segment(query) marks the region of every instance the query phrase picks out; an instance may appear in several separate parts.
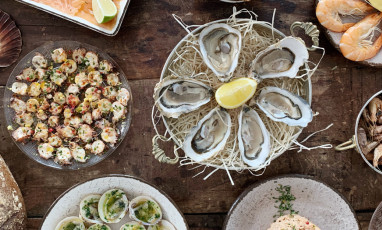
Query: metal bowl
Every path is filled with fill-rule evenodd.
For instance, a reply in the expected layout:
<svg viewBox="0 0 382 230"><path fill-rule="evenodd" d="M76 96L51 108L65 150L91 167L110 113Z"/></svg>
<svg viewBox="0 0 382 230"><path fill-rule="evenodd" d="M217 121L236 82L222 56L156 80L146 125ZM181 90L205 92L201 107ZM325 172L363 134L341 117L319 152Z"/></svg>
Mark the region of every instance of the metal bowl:
<svg viewBox="0 0 382 230"><path fill-rule="evenodd" d="M11 126L15 129L19 126L13 120L15 114L14 110L9 107L10 99L14 93L10 90L8 90L16 80L16 76L21 73L23 69L31 66L31 60L37 51L46 57L50 57L50 52L56 48L63 47L61 48L72 50L78 48L84 48L89 51L96 52L101 59L110 61L115 67L116 71L120 73L120 80L122 84L121 86L127 89L131 94L131 90L125 75L122 70L114 60L107 54L103 51L90 45L74 41L58 41L56 42L49 42L39 47L32 51L23 58L21 60L16 66L9 77L4 95L4 112L7 126ZM120 131L120 139L113 147L109 146L109 149L102 155L92 155L88 161L84 163L74 162L70 165L64 166L55 163L52 159L46 160L40 157L37 150L37 144L33 141L29 141L28 143L24 144L17 142L12 138L12 139L22 152L23 152L30 158L39 163L49 167L64 170L75 170L92 166L100 162L113 153L121 143L126 135L131 123L132 96L127 106L128 112L124 121L119 123L117 126ZM26 95L23 99L28 97ZM13 133L9 131L10 135Z"/></svg>

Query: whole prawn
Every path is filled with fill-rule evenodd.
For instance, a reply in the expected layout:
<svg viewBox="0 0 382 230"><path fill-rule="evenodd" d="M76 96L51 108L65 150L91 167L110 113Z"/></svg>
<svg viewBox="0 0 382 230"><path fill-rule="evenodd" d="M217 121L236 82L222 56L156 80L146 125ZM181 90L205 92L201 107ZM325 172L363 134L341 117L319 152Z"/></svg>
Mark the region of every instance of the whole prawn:
<svg viewBox="0 0 382 230"><path fill-rule="evenodd" d="M316 15L319 21L323 26L332 31L337 32L343 32L347 30L356 23L343 23L339 15L365 15L372 12L374 8L365 2L360 0L320 0L317 5L316 11Z"/></svg>
<svg viewBox="0 0 382 230"><path fill-rule="evenodd" d="M343 55L348 59L354 61L361 61L372 58L378 53L382 46L382 34L373 42L371 38L376 30L378 30L378 26L382 19L382 12L378 13L375 13L367 16L362 20L346 31L342 37L340 43L340 49Z"/></svg>

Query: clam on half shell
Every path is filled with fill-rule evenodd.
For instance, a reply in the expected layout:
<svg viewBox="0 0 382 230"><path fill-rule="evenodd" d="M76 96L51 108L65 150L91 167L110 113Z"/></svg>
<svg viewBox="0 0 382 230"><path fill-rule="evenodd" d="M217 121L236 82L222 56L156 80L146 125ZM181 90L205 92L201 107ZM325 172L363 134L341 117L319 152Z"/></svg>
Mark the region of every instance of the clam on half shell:
<svg viewBox="0 0 382 230"><path fill-rule="evenodd" d="M282 122L287 124L290 126L297 126L306 127L308 123L312 121L313 117L313 113L309 103L299 96L292 93L284 89L279 88L275 87L264 87L261 91L257 101L257 104L262 111L271 119L278 122Z"/></svg>
<svg viewBox="0 0 382 230"><path fill-rule="evenodd" d="M163 220L158 223L159 224L153 225L148 227L148 230L176 230L176 229L169 221Z"/></svg>
<svg viewBox="0 0 382 230"><path fill-rule="evenodd" d="M108 226L104 224L93 224L95 225L91 225L87 230L110 230L112 229Z"/></svg>
<svg viewBox="0 0 382 230"><path fill-rule="evenodd" d="M275 44L270 46L264 50L257 54L255 58L251 64L250 76L259 78L263 79L284 77L295 78L300 70L300 67L306 63L309 58L309 54L307 49L304 43L301 39L292 37L286 37Z"/></svg>
<svg viewBox="0 0 382 230"><path fill-rule="evenodd" d="M130 217L136 221L137 221L145 225L153 225L158 223L162 218L162 212L161 208L157 202L152 198L147 196L139 196L130 201L129 209Z"/></svg>
<svg viewBox="0 0 382 230"><path fill-rule="evenodd" d="M199 40L200 50L204 61L209 68L213 71L220 81L225 82L230 79L230 74L236 69L238 62L240 51L241 51L242 37L240 32L226 24L220 23L210 25L202 30L199 36Z"/></svg>
<svg viewBox="0 0 382 230"><path fill-rule="evenodd" d="M157 85L154 90L154 99L163 115L167 117L178 118L182 114L188 113L192 111L196 110L203 105L209 102L213 94L212 89L208 86L198 81L191 79L174 79L169 77L164 79L159 83Z"/></svg>
<svg viewBox="0 0 382 230"><path fill-rule="evenodd" d="M0 10L0 63L0 67L5 67L9 66L17 60L20 54L22 46L22 40L20 31L14 22L8 14Z"/></svg>
<svg viewBox="0 0 382 230"><path fill-rule="evenodd" d="M101 197L101 195L97 194L87 195L84 199L81 200L80 205L80 217L85 223L90 224L102 223L102 221L99 215L98 208L98 204Z"/></svg>
<svg viewBox="0 0 382 230"><path fill-rule="evenodd" d="M98 210L101 220L105 222L106 223L117 223L126 215L128 208L128 200L125 193L122 190L118 189L112 189L107 191L101 196L101 197L98 204Z"/></svg>
<svg viewBox="0 0 382 230"><path fill-rule="evenodd" d="M79 217L71 216L73 217L68 217L60 221L56 227L55 230L64 230L69 229L82 230L86 230L86 228L84 224L80 218Z"/></svg>
<svg viewBox="0 0 382 230"><path fill-rule="evenodd" d="M270 142L270 136L268 131L256 111L248 106L244 106L242 110L239 115L239 121L238 138L239 148L243 161L247 164L252 167L258 167L265 162L270 152L271 147Z"/></svg>
<svg viewBox="0 0 382 230"><path fill-rule="evenodd" d="M128 222L121 226L120 230L146 230L146 228L140 223L136 221L132 221Z"/></svg>
<svg viewBox="0 0 382 230"><path fill-rule="evenodd" d="M186 137L183 144L183 149L186 155L196 162L200 162L204 160L208 159L214 156L225 147L227 141L231 131L231 118L229 113L224 109L220 107L216 107L216 108L210 111L205 117L200 120L196 126L192 128L188 135Z"/></svg>

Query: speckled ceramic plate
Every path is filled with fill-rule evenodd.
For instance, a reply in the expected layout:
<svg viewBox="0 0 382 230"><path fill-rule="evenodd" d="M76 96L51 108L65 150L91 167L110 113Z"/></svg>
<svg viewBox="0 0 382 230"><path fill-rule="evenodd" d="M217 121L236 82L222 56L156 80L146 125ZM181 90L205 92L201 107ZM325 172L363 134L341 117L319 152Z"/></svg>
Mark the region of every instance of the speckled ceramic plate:
<svg viewBox="0 0 382 230"><path fill-rule="evenodd" d="M276 218L272 217L278 212L273 197L278 197L280 193L274 189L280 184L284 186L288 185L291 186L291 193L297 198L293 203L293 208L302 216L307 218L323 230L336 230L340 229L353 230L359 230L360 228L353 209L349 204L344 197L322 182L316 180L311 177L299 175L288 175L270 179L253 185L241 194L233 205L226 218L223 229L228 230L264 230L269 228Z"/></svg>
<svg viewBox="0 0 382 230"><path fill-rule="evenodd" d="M175 226L177 230L187 230L188 228L186 221L184 217L172 199L165 194L162 190L138 178L124 175L109 175L101 177L95 178L76 185L64 192L52 205L49 209L44 218L40 230L53 230L59 222L66 217L71 216L79 216L79 205L81 200L86 196L90 194L101 194L110 189L117 188L121 189L126 192L128 199L131 200L135 197L141 195L146 195L152 197L161 206L163 214L163 218L171 222ZM130 220L127 214L119 223L113 224L108 224L112 230L119 230L122 225Z"/></svg>
<svg viewBox="0 0 382 230"><path fill-rule="evenodd" d="M335 48L342 54L339 47L341 38L344 33L333 32L325 28L326 27L320 26L323 30L325 35L328 39L334 48ZM367 66L382 68L382 51L380 51L376 56L370 59L364 61L358 62L360 63ZM344 22L356 22L362 19L362 17L348 16L350 17L346 17L342 18ZM320 0L316 0L316 5L317 5Z"/></svg>
<svg viewBox="0 0 382 230"><path fill-rule="evenodd" d="M368 228L370 230L378 230L382 229L382 202L381 202L374 212Z"/></svg>

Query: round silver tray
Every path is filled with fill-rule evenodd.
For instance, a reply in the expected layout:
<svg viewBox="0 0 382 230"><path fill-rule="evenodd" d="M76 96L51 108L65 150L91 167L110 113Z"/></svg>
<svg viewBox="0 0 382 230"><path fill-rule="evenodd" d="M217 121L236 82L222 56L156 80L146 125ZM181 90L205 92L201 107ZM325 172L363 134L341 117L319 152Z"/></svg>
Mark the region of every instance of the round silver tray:
<svg viewBox="0 0 382 230"><path fill-rule="evenodd" d="M34 55L38 52L44 56L50 58L50 52L55 49L60 47L66 50L72 50L78 48L84 48L88 51L92 51L98 54L101 60L108 60L114 65L116 72L120 73L119 77L122 84L121 87L126 88L131 94L131 90L125 75L122 70L114 60L105 52L93 46L75 41L58 41L54 42L49 42L35 49L25 56L21 60L16 66L9 77L4 95L4 112L7 126L12 126L14 130L20 126L12 120L15 114L14 110L9 107L10 99L14 93L9 89L16 80L15 77L21 73L23 69L32 66L31 61ZM24 153L33 160L43 165L57 169L64 170L77 170L83 168L92 166L100 162L112 154L122 142L127 133L131 123L132 95L127 106L128 111L126 116L126 120L124 120L117 125L120 132L120 137L117 143L113 146L109 146L108 150L103 155L91 155L87 162L81 163L73 161L72 165L63 166L56 163L51 159L46 160L40 157L37 150L37 143L34 141L30 141L25 144L17 142L11 137L14 142L19 148ZM11 129L8 133L12 134ZM29 97L25 96L23 99Z"/></svg>

